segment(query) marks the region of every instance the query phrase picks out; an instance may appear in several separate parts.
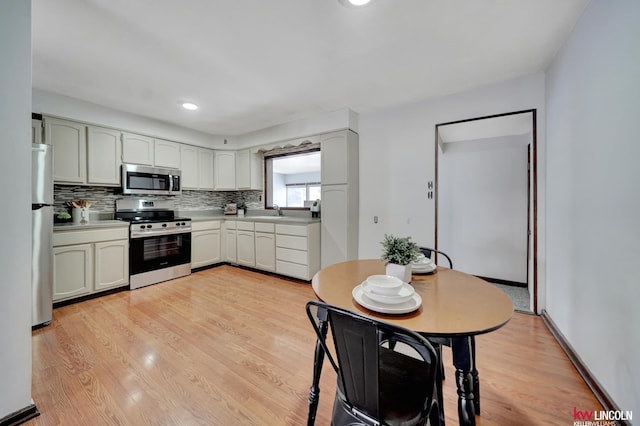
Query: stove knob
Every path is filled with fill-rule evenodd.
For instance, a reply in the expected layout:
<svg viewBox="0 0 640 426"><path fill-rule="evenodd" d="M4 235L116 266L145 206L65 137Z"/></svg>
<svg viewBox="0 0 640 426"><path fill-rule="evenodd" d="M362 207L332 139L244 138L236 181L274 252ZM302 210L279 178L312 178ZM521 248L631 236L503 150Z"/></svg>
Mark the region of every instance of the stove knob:
<svg viewBox="0 0 640 426"><path fill-rule="evenodd" d="M167 224L162 224L162 227L167 227Z"/></svg>
<svg viewBox="0 0 640 426"><path fill-rule="evenodd" d="M148 230L149 229L152 228L152 225L147 225Z"/></svg>
<svg viewBox="0 0 640 426"><path fill-rule="evenodd" d="M181 222L183 223L180 225L185 226L186 225L185 222Z"/></svg>

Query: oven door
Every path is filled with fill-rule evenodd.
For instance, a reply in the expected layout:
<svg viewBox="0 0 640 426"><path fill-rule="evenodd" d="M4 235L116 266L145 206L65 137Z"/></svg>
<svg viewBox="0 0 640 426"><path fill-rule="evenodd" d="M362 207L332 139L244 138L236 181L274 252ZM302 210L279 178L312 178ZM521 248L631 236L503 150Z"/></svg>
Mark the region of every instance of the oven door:
<svg viewBox="0 0 640 426"><path fill-rule="evenodd" d="M130 239L130 275L134 275L152 271L191 263L191 232L184 233L152 235Z"/></svg>

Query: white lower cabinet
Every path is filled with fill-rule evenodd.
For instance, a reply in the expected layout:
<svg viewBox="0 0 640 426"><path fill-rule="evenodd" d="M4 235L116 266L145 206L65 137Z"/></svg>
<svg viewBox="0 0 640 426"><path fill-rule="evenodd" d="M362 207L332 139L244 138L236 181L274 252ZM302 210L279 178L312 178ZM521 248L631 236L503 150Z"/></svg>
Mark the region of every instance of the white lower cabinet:
<svg viewBox="0 0 640 426"><path fill-rule="evenodd" d="M320 268L320 223L314 223L305 225L276 224L276 273L289 276L305 280L310 280Z"/></svg>
<svg viewBox="0 0 640 426"><path fill-rule="evenodd" d="M53 300L55 301L89 294L92 290L93 270L93 250L91 244L80 244L53 248L54 268L54 281Z"/></svg>
<svg viewBox="0 0 640 426"><path fill-rule="evenodd" d="M255 222L255 268L271 272L276 272L275 259L275 225L272 223L267 223Z"/></svg>
<svg viewBox="0 0 640 426"><path fill-rule="evenodd" d="M255 267L255 241L254 222L237 222L237 263L244 266Z"/></svg>
<svg viewBox="0 0 640 426"><path fill-rule="evenodd" d="M192 258L191 265L192 269L222 262L221 247L221 223L218 219L212 221L192 222L192 237L191 241L192 247Z"/></svg>
<svg viewBox="0 0 640 426"><path fill-rule="evenodd" d="M237 264L237 237L236 222L231 220L226 220L224 226L224 246L225 260L230 263Z"/></svg>
<svg viewBox="0 0 640 426"><path fill-rule="evenodd" d="M129 251L128 240L118 240L116 241L101 242L94 244L94 257L95 261L94 276L94 290L98 291L128 284L128 257Z"/></svg>
<svg viewBox="0 0 640 426"><path fill-rule="evenodd" d="M129 277L128 273L129 259L128 227L116 227L114 228L97 228L82 230L55 230L53 237L54 271L53 284L53 300L57 301L69 299L127 285Z"/></svg>

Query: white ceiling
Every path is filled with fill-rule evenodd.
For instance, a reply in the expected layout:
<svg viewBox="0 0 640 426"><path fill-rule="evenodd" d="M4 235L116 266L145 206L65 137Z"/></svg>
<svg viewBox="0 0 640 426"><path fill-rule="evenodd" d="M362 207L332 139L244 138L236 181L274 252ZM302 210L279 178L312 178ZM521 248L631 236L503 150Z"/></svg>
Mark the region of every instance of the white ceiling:
<svg viewBox="0 0 640 426"><path fill-rule="evenodd" d="M570 32L589 0L375 0L362 8L346 8L333 0L33 0L33 87L218 135L235 135L348 107L358 113L470 89L494 82L544 70ZM201 106L197 112L182 111L177 102L190 101Z"/></svg>

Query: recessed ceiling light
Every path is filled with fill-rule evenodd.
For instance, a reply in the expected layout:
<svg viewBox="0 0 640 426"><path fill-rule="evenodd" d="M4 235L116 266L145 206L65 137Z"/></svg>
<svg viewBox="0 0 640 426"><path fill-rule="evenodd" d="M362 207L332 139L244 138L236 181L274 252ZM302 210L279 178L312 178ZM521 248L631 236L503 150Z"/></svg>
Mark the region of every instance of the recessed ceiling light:
<svg viewBox="0 0 640 426"><path fill-rule="evenodd" d="M369 3L370 3L371 0L338 0L343 6L350 7L359 6L363 6Z"/></svg>
<svg viewBox="0 0 640 426"><path fill-rule="evenodd" d="M184 109L191 110L197 110L198 108L198 106L196 104L188 102L184 102L181 104Z"/></svg>

